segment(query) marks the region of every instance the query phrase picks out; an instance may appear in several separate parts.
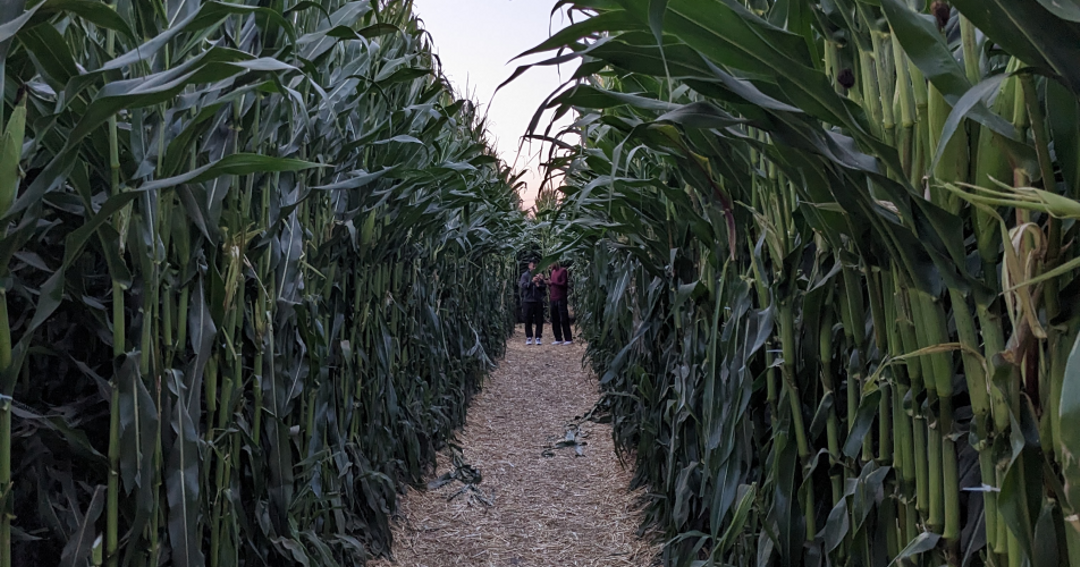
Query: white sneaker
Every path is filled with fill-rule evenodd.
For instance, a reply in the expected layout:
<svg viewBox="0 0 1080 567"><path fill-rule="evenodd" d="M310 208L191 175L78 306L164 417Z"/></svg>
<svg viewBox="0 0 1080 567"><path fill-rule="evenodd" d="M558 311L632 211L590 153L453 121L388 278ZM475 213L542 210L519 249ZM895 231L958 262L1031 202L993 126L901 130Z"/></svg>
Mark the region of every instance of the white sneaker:
<svg viewBox="0 0 1080 567"><path fill-rule="evenodd" d="M571 340L567 340L562 342L563 345L572 345L573 343L573 341Z"/></svg>
<svg viewBox="0 0 1080 567"><path fill-rule="evenodd" d="M533 339L531 338L527 338L525 344L528 345L532 345L533 343Z"/></svg>
<svg viewBox="0 0 1080 567"><path fill-rule="evenodd" d="M538 339L535 339L535 343L533 343L537 345L541 345L543 344L541 339L540 338L536 338Z"/></svg>

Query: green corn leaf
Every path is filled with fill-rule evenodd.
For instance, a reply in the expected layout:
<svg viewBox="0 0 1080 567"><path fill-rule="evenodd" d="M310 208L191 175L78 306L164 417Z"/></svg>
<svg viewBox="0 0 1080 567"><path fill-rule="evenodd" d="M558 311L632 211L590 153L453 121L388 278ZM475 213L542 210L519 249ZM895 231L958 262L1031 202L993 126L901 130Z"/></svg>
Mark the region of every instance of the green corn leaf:
<svg viewBox="0 0 1080 567"><path fill-rule="evenodd" d="M141 186L138 190L144 192L152 192L170 188L187 183L202 183L226 175L235 175L239 176L257 173L284 172L292 172L325 167L325 165L297 159L276 157L264 155L242 153L230 154L215 162L192 170L184 174L173 177L150 182Z"/></svg>
<svg viewBox="0 0 1080 567"><path fill-rule="evenodd" d="M101 70L120 69L152 58L172 40L180 34L191 29L201 30L231 14L247 14L256 13L268 18L281 26L293 36L292 27L278 12L269 9L215 1L201 3L199 10L189 14L183 19L176 22L164 32L157 35L143 44L111 60L102 66Z"/></svg>
<svg viewBox="0 0 1080 567"><path fill-rule="evenodd" d="M13 38L26 24L43 5L43 2L36 5L16 16L5 11L5 16L14 16L10 19L0 24L0 44L7 42Z"/></svg>
<svg viewBox="0 0 1080 567"><path fill-rule="evenodd" d="M1074 343L1065 367L1064 382L1061 397L1057 411L1061 421L1061 453L1064 460L1062 464L1067 499L1072 511L1080 510L1080 336ZM1080 523L1070 520L1071 528L1076 529Z"/></svg>
<svg viewBox="0 0 1080 567"><path fill-rule="evenodd" d="M199 395L198 389L189 390L182 380L180 374L175 374L171 386L174 390L173 421L170 425L175 437L168 455L168 464L164 480L169 504L168 525L169 541L173 556L182 564L197 566L204 564L204 558L198 508L201 489L200 485L198 435L195 423L189 411L190 404L187 400Z"/></svg>
<svg viewBox="0 0 1080 567"><path fill-rule="evenodd" d="M103 3L91 0L45 0L40 6L42 12L62 11L74 14L98 27L119 32L128 40L136 41L136 35L127 22L115 9Z"/></svg>
<svg viewBox="0 0 1080 567"><path fill-rule="evenodd" d="M877 415L881 392L877 390L865 395L859 405L855 420L848 432L847 438L842 449L842 453L849 458L854 458L862 448L863 439L868 433Z"/></svg>
<svg viewBox="0 0 1080 567"><path fill-rule="evenodd" d="M1068 21L1080 23L1080 3L1076 0L1039 0L1039 3L1046 9L1058 17Z"/></svg>
<svg viewBox="0 0 1080 567"><path fill-rule="evenodd" d="M627 12L620 10L610 10L593 17L570 25L560 30L535 47L520 54L515 59L556 49L577 39L587 37L602 31L617 31L634 28L636 22ZM515 70L514 74L499 86L503 86L518 76L529 67L525 66Z"/></svg>
<svg viewBox="0 0 1080 567"><path fill-rule="evenodd" d="M667 6L667 0L650 0L649 7L649 12L648 19L649 27L658 45L663 45L663 24L664 16Z"/></svg>
<svg viewBox="0 0 1080 567"><path fill-rule="evenodd" d="M890 565L894 565L903 561L923 554L935 548L940 540L940 535L932 532L923 532L906 545L902 551L893 559Z"/></svg>
<svg viewBox="0 0 1080 567"><path fill-rule="evenodd" d="M85 513L79 519L76 530L71 536L64 548L61 558L60 567L75 567L86 563L90 555L94 539L97 534L95 525L103 510L105 503L105 485L99 485L95 489Z"/></svg>
<svg viewBox="0 0 1080 567"><path fill-rule="evenodd" d="M1015 2L1008 0L953 0L953 5L989 37L1025 63L1054 75L1075 94L1080 94L1080 72L1073 63L1080 54L1080 24L1059 18L1042 6L1031 1Z"/></svg>
<svg viewBox="0 0 1080 567"><path fill-rule="evenodd" d="M26 104L24 99L12 112L5 129L0 139L0 217L7 212L14 200L19 186L19 166L21 158L26 118Z"/></svg>
<svg viewBox="0 0 1080 567"><path fill-rule="evenodd" d="M1048 121L1059 163L1068 189L1074 197L1080 194L1080 101L1058 82L1047 82L1046 87Z"/></svg>
<svg viewBox="0 0 1080 567"><path fill-rule="evenodd" d="M136 510L130 529L130 534L140 534L156 510L154 495L154 455L159 429L159 423L156 405L138 371L138 359L128 355L121 369L120 401L121 405L120 430L122 450L120 463L121 476L126 491L135 495ZM130 547L127 556L135 556L135 549Z"/></svg>
<svg viewBox="0 0 1080 567"><path fill-rule="evenodd" d="M740 486L740 492L742 493L738 499L738 504L730 522L723 536L720 541L719 550L722 553L733 545L737 536L742 533L748 516L751 512L754 499L757 495L756 486L752 485L746 486Z"/></svg>
<svg viewBox="0 0 1080 567"><path fill-rule="evenodd" d="M34 58L43 74L58 91L72 78L80 74L74 59L62 35L52 26L48 24L42 24L28 29L21 32L20 37L22 44L34 54Z"/></svg>
<svg viewBox="0 0 1080 567"><path fill-rule="evenodd" d="M145 485L148 489L152 479L152 464L157 418L155 405L138 372L138 358L127 355L120 369L120 429L121 443L123 447L120 473L126 491L130 492Z"/></svg>
<svg viewBox="0 0 1080 567"><path fill-rule="evenodd" d="M824 531L825 553L832 553L843 541L848 535L850 528L850 523L846 499L840 499L832 509L828 517Z"/></svg>
<svg viewBox="0 0 1080 567"><path fill-rule="evenodd" d="M725 128L748 122L736 117L707 102L694 102L664 113L658 117L656 121L669 121L690 128Z"/></svg>

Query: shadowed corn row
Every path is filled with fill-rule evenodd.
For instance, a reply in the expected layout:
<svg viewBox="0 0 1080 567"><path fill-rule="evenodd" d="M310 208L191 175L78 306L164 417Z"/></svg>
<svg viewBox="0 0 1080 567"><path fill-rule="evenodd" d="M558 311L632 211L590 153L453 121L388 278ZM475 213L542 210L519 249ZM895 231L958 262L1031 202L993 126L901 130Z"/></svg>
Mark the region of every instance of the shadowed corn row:
<svg viewBox="0 0 1080 567"><path fill-rule="evenodd" d="M418 483L451 429L463 423L465 407L512 330L514 262L508 242L522 221L511 179L489 149L477 110L448 87L407 1L237 1L6 1L0 9L0 266L0 565L355 565L390 548L389 516L403 482Z"/></svg>
<svg viewBox="0 0 1080 567"><path fill-rule="evenodd" d="M1074 64L1080 44L1080 9L1075 2L980 0L947 2L866 1L617 0L610 2L560 2L584 17L535 51L567 49L582 61L575 78L546 107L580 115L568 132L583 139L552 160L567 176L560 214L571 220L563 248L580 253L577 313L613 413L618 443L636 455L638 481L653 491L647 519L668 539L663 559L670 565L943 565L1080 565L1080 399L1078 214L1080 210L1080 77Z"/></svg>

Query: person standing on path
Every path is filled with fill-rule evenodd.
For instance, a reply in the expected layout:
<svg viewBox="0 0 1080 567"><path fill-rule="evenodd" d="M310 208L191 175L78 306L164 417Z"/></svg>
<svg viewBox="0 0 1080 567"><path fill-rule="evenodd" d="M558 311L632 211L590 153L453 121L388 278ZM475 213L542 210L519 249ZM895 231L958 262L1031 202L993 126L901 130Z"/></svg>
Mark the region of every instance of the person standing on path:
<svg viewBox="0 0 1080 567"><path fill-rule="evenodd" d="M529 261L528 270L521 275L519 282L525 321L526 345L542 345L542 339L544 316L543 302L547 289L547 284L540 274L532 274L536 266L536 261ZM534 342L533 327L535 321L536 331Z"/></svg>
<svg viewBox="0 0 1080 567"><path fill-rule="evenodd" d="M568 272L559 262L555 262L550 278L550 301L551 323L555 339L554 345L569 345L573 343L570 325L567 300L568 282Z"/></svg>

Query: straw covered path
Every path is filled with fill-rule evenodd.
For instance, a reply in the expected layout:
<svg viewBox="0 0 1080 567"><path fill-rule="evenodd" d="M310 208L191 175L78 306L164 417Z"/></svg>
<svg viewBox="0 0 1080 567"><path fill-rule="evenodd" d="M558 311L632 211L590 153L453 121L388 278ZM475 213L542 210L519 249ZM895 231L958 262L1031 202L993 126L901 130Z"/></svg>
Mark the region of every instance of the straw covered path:
<svg viewBox="0 0 1080 567"><path fill-rule="evenodd" d="M627 491L632 472L620 463L613 448L610 425L583 420L576 430L571 426L592 408L599 396L595 378L582 369L583 345L551 345L549 334L543 346L525 346L522 326L518 327L505 356L470 406L467 424L457 437L462 450L458 460L478 469L483 479L472 488L462 482L461 475L442 486L424 491L409 490L395 519L393 561L379 560L374 566L443 567L652 566L659 550L636 534L639 523L638 494ZM441 454L433 481L456 469L451 449Z"/></svg>

